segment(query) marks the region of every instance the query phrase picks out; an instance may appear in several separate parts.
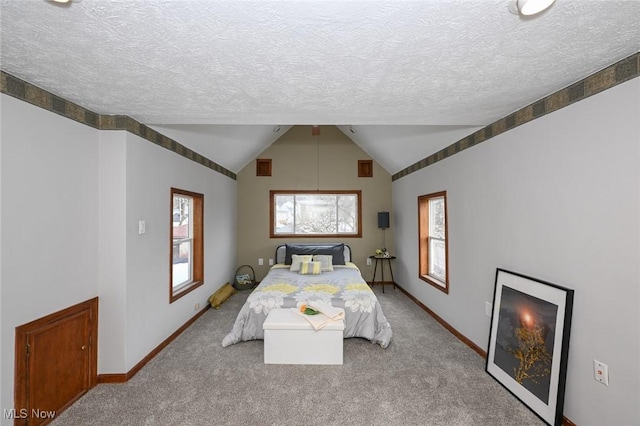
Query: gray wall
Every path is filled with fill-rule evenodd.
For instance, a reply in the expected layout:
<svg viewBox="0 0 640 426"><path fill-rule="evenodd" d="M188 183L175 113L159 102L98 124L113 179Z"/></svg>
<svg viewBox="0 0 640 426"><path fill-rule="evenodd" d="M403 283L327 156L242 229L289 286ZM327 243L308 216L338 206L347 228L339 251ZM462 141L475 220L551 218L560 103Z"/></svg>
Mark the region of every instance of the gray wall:
<svg viewBox="0 0 640 426"><path fill-rule="evenodd" d="M235 264L236 181L125 131L101 131L2 94L0 179L1 233L1 357L1 407L7 409L13 407L14 347L15 327L99 295L98 373L126 373L159 344L194 315L196 303L203 309L210 295L228 279ZM205 285L169 305L169 226L171 185L205 194ZM146 220L147 234L138 235L138 220ZM13 423L3 418L2 425Z"/></svg>
<svg viewBox="0 0 640 426"><path fill-rule="evenodd" d="M98 225L96 221L98 214L98 169L98 131L0 93L2 105L0 147L2 154L0 167L2 208L0 218L2 229L0 240L2 248L2 282L0 303L2 352L0 364L2 393L1 409L13 408L14 356L15 327L98 295ZM3 418L1 424L12 424L12 420Z"/></svg>
<svg viewBox="0 0 640 426"><path fill-rule="evenodd" d="M483 143L393 182L393 212L398 260L397 277L402 286L461 333L486 351L490 319L485 314L485 301L492 301L496 268L500 267L574 289L575 297L569 356L564 415L579 425L631 425L640 422L640 175L640 79L635 79L506 132ZM417 196L441 190L447 190L448 210L450 294L446 295L418 279ZM606 387L593 379L593 358L609 365L610 386Z"/></svg>

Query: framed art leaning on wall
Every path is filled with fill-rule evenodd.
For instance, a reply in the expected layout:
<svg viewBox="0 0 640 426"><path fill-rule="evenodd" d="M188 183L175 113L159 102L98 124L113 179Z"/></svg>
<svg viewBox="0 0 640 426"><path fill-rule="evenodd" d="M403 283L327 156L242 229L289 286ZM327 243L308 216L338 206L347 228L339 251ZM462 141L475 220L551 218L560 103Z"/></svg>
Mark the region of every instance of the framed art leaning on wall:
<svg viewBox="0 0 640 426"><path fill-rule="evenodd" d="M516 273L497 268L496 274L491 325L485 370L549 425L561 425L566 376L573 298L573 290Z"/></svg>

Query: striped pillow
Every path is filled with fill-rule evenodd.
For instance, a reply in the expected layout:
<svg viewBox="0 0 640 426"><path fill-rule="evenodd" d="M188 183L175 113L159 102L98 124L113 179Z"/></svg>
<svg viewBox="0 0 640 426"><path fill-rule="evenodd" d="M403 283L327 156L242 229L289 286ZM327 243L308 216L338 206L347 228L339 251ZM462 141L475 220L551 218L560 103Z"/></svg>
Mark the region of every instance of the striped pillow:
<svg viewBox="0 0 640 426"><path fill-rule="evenodd" d="M321 262L316 262L313 261L309 262L302 262L301 265L300 270L300 274L312 274L316 275L321 273Z"/></svg>

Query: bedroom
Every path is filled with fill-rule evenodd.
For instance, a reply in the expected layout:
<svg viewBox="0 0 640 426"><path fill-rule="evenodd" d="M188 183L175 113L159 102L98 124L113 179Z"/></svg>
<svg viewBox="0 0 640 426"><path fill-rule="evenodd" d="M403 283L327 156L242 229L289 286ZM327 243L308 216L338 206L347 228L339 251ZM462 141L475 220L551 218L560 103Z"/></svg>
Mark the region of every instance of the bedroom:
<svg viewBox="0 0 640 426"><path fill-rule="evenodd" d="M373 179L353 178L358 186L370 185L376 197L367 197L367 212L391 211L392 224L386 235L390 250L398 257L393 267L397 282L479 347L486 346L489 320L484 314L484 303L492 297L494 269L500 265L576 289L565 413L575 424L596 424L617 418L620 424L638 418L639 379L640 305L638 265L640 224L639 79L635 78L513 129L437 163L396 180L375 161ZM100 296L100 322L111 326L100 330L99 374L121 374L130 371L156 346L194 315L194 304L203 306L209 294L229 279L238 264L252 263L260 276L266 271L256 266L256 258L271 258L274 244L261 229L243 236L244 229L251 230L251 210L269 207L251 192L257 178L253 162L238 172L237 181L156 146L130 132L98 130L11 97L2 90L2 283L2 407L12 407L13 343L14 327L91 297ZM166 286L151 291L150 282L166 282L165 251L166 187L185 187L205 194L212 219L207 222L212 257L207 259L207 284L173 304L167 305ZM452 282L449 296L426 286L417 278L417 196L447 189L452 238L451 267ZM322 126L320 137L328 159L320 164L328 170L319 176L328 185L348 178L330 173L330 161L347 157L354 175L357 160L370 157L332 126ZM353 247L366 274L365 256L380 244L381 236L373 214L363 218L368 235ZM292 169L296 164L279 164L278 146L294 135L307 136L314 156L310 126L300 126L287 133L264 154L272 158L274 170ZM591 363L594 358L610 364L612 385L607 388L593 381ZM276 176L259 184L282 189L292 178L277 182ZM146 219L148 230L144 236L138 235L138 220ZM607 232L594 232L595 225L611 224ZM256 226L268 227L266 222L255 221ZM542 202L554 207L542 211ZM73 230L59 225L73 223ZM64 207L75 202L73 210Z"/></svg>

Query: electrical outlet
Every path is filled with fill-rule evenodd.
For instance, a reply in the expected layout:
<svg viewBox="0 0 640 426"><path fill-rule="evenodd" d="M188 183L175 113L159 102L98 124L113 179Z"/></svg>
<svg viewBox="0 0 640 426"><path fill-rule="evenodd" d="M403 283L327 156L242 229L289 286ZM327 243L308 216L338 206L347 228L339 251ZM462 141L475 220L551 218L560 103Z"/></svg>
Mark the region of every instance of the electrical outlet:
<svg viewBox="0 0 640 426"><path fill-rule="evenodd" d="M146 224L144 220L139 220L139 235L145 234L146 232Z"/></svg>
<svg viewBox="0 0 640 426"><path fill-rule="evenodd" d="M199 311L200 307L200 304L198 303L197 302L194 306L194 310L197 311Z"/></svg>
<svg viewBox="0 0 640 426"><path fill-rule="evenodd" d="M258 265L260 266L264 265L264 260L263 258L259 258L258 261Z"/></svg>
<svg viewBox="0 0 640 426"><path fill-rule="evenodd" d="M491 317L492 315L492 304L493 303L485 301L485 312L486 316Z"/></svg>
<svg viewBox="0 0 640 426"><path fill-rule="evenodd" d="M372 260L371 258L367 258L366 260L366 264L369 266L373 265L372 264Z"/></svg>
<svg viewBox="0 0 640 426"><path fill-rule="evenodd" d="M269 259L269 266L273 266L274 264L274 259Z"/></svg>
<svg viewBox="0 0 640 426"><path fill-rule="evenodd" d="M601 362L594 359L593 361L594 365L594 379L602 383L607 386L609 386L608 373L608 366Z"/></svg>

